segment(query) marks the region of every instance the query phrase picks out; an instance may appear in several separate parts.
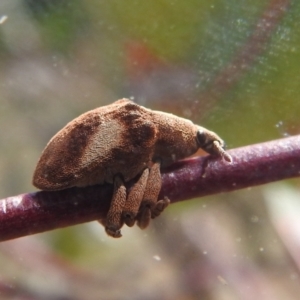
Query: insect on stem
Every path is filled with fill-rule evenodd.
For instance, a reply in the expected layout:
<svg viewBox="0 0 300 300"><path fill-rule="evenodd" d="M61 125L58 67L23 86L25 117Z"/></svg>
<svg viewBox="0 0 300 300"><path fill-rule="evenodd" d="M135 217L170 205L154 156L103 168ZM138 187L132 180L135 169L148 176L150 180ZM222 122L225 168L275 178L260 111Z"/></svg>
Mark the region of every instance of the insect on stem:
<svg viewBox="0 0 300 300"><path fill-rule="evenodd" d="M136 223L142 229L148 226L151 219L158 217L171 201L167 197L158 199L161 188L161 167L166 167L178 160L191 156L200 148L210 154L221 157L228 162L232 162L232 158L224 149L224 142L217 134L186 119L170 114L145 108L127 99L121 99L109 105L97 108L83 114L70 122L55 135L46 146L37 165L33 178L33 184L42 190L51 191L67 189L71 187L85 187L91 185L108 183L114 185L114 191L111 205L105 220L101 220L101 224L105 224L106 232L113 237L120 237L123 224L132 226ZM131 193L127 193L125 183L132 180L136 181Z"/></svg>

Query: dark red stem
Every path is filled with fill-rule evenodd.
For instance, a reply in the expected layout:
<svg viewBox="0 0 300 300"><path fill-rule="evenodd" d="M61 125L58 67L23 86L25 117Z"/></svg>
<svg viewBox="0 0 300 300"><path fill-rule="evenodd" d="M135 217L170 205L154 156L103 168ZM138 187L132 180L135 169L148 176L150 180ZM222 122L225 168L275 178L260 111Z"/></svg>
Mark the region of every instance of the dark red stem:
<svg viewBox="0 0 300 300"><path fill-rule="evenodd" d="M232 164L210 157L199 157L178 162L162 172L163 184L160 197L167 196L174 202L207 195L230 191L299 176L300 172L300 136L292 137L235 149L229 151L233 158ZM57 192L43 192L29 193L7 198L0 200L0 242L15 238L103 218L107 212L112 194L112 185L107 185L84 188L74 188Z"/></svg>

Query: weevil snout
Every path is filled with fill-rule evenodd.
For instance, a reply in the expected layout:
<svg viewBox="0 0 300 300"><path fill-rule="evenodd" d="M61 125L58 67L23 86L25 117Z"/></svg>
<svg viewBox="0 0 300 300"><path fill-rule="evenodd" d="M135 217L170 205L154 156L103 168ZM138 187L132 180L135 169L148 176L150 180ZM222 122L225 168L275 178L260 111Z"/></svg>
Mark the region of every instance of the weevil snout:
<svg viewBox="0 0 300 300"><path fill-rule="evenodd" d="M232 158L225 150L225 144L223 140L216 134L213 132L200 127L198 131L197 132L197 142L199 146L199 148L201 148L211 155L215 155L220 156L225 160L230 163L232 162Z"/></svg>

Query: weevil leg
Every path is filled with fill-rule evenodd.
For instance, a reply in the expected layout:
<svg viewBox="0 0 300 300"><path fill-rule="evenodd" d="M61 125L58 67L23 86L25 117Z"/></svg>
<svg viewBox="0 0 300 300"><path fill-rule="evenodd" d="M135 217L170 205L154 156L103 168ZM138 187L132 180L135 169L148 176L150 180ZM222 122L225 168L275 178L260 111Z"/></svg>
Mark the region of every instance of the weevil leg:
<svg viewBox="0 0 300 300"><path fill-rule="evenodd" d="M114 180L114 190L109 211L108 211L105 223L105 230L108 235L117 238L122 236L120 228L123 226L122 213L126 200L126 187L125 187L122 179L118 176L116 176Z"/></svg>
<svg viewBox="0 0 300 300"><path fill-rule="evenodd" d="M149 224L151 219L157 217L170 203L169 199L165 197L163 200L157 200L159 193L161 189L161 179L160 166L160 162L155 162L150 170L148 179L143 198L137 218L137 222L138 226L142 229L146 228Z"/></svg>
<svg viewBox="0 0 300 300"><path fill-rule="evenodd" d="M170 199L168 197L164 197L164 199L160 200L159 199L153 208L151 212L151 218L153 219L159 216L170 203Z"/></svg>
<svg viewBox="0 0 300 300"><path fill-rule="evenodd" d="M134 184L129 193L124 207L123 209L122 218L126 225L130 227L134 225L143 197L147 182L149 174L149 170L148 168L143 171L143 172L138 181Z"/></svg>
<svg viewBox="0 0 300 300"><path fill-rule="evenodd" d="M137 220L137 224L141 229L145 229L149 225L151 218L151 210L150 208L146 206L142 206L136 218Z"/></svg>

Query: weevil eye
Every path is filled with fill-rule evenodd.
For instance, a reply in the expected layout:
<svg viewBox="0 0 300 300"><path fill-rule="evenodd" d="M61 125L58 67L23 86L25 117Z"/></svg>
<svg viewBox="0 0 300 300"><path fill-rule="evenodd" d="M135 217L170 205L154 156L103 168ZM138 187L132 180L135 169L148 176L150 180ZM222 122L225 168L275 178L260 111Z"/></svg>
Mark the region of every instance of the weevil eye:
<svg viewBox="0 0 300 300"><path fill-rule="evenodd" d="M197 137L196 135L198 146L201 148L207 144L209 142L208 137L206 132L200 129L200 130L197 131Z"/></svg>

